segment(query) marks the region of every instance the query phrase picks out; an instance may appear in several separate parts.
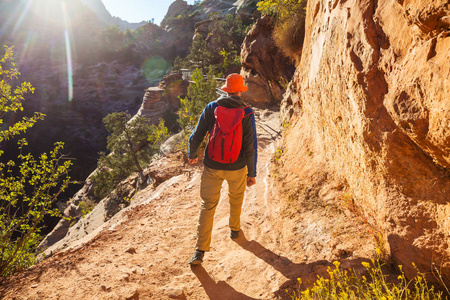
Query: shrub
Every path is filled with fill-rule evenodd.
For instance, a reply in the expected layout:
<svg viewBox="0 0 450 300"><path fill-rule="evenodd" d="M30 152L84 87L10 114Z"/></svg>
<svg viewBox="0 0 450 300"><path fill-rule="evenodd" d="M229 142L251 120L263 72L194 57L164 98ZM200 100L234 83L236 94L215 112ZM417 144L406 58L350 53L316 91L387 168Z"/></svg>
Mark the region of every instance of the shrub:
<svg viewBox="0 0 450 300"><path fill-rule="evenodd" d="M306 5L308 1L302 0L262 0L257 5L262 14L273 16L276 21L273 36L276 44L289 58L298 59L302 49L305 32Z"/></svg>
<svg viewBox="0 0 450 300"><path fill-rule="evenodd" d="M403 272L397 278L397 283L393 283L388 280L388 276L383 274L382 265L379 259L368 262L363 262L362 264L370 276L368 277L359 274L353 270L344 270L340 269L340 263L336 261L334 263L335 269L328 268L329 278L319 277L313 286L303 291L298 291L293 294L291 298L295 300L306 299L340 299L344 300L351 299L378 299L382 300L393 299L415 299L419 300L428 299L442 299L442 292L436 290L428 284L423 273L418 271L416 277L411 280L407 280ZM301 279L298 280L301 286Z"/></svg>
<svg viewBox="0 0 450 300"><path fill-rule="evenodd" d="M182 133L181 141L178 145L178 150L186 152L188 148L188 141L190 133L195 126L203 110L208 103L215 100L218 96L216 91L217 83L211 68L205 79L200 69L196 69L192 75L192 81L188 88L187 97L183 99L180 97L180 102L181 106L178 112L178 122L183 130ZM201 148L205 147L203 143L200 147Z"/></svg>
<svg viewBox="0 0 450 300"><path fill-rule="evenodd" d="M295 14L289 18L284 21L277 24L274 29L274 39L276 44L283 52L287 56L294 59L298 59L303 46L303 42L305 33L305 16L302 14Z"/></svg>
<svg viewBox="0 0 450 300"><path fill-rule="evenodd" d="M196 124L200 115L207 104L217 98L216 88L217 84L211 69L205 79L202 72L200 69L196 69L192 75L192 81L189 85L187 93L187 98L180 99L181 106L178 112L178 121L183 130L190 131Z"/></svg>
<svg viewBox="0 0 450 300"><path fill-rule="evenodd" d="M68 173L71 162L67 160L63 162L64 157L61 153L64 143L56 143L54 149L48 153L42 153L37 159L25 151L27 144L25 139L18 140L19 149L16 161L0 162L0 275L5 276L28 267L35 262L35 250L40 240L40 232L43 226L44 216L61 216L60 211L51 207L58 197L70 184ZM20 86L12 87L10 83L18 79L19 73L14 64L12 48L5 47L5 55L0 61L0 91L0 126L4 119L13 119L13 114L23 110L24 93L34 92L30 83L24 82ZM7 125L0 130L0 143L22 133L33 126L37 120L43 119L44 115L36 112L32 118L25 117L11 125ZM1 156L4 151L0 151Z"/></svg>

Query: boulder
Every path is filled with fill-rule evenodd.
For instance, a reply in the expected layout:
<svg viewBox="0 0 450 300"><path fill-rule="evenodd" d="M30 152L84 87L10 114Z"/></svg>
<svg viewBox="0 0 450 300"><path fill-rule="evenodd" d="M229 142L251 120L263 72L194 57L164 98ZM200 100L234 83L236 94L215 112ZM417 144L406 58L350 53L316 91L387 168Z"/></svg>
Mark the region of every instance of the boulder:
<svg viewBox="0 0 450 300"><path fill-rule="evenodd" d="M190 9L190 5L186 2L188 1L180 0L175 0L169 7L167 12L165 16L165 19L168 19L173 18L181 14L185 11Z"/></svg>

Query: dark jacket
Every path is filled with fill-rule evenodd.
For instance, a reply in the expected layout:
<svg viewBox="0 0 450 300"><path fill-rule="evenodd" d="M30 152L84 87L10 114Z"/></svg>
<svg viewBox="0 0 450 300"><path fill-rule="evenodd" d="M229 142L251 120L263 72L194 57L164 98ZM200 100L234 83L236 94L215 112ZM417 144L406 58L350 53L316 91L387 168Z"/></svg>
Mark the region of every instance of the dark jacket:
<svg viewBox="0 0 450 300"><path fill-rule="evenodd" d="M256 177L257 151L257 142L255 120L253 110L248 106L245 110L245 116L242 121L243 131L243 138L241 151L236 162L229 164L221 163L211 160L208 156L208 144L205 150L205 154L203 160L204 165L212 169L225 170L238 170L246 166L247 166L249 177ZM223 106L229 108L234 108L239 107L244 108L245 104L241 98L236 96L222 96L216 101L209 103L202 112L196 127L189 139L189 151L188 156L191 160L198 156L198 149L207 133L211 131L215 122L214 111L217 106Z"/></svg>

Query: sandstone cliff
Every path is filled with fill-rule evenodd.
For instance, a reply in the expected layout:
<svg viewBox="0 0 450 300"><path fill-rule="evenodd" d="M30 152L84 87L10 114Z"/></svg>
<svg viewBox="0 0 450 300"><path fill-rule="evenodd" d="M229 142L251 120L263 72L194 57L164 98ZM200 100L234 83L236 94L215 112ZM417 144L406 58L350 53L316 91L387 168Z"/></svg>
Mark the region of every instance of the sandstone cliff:
<svg viewBox="0 0 450 300"><path fill-rule="evenodd" d="M294 64L292 60L284 55L281 49L276 46L273 37L274 20L270 16L265 16L257 20L247 35L241 47L241 57L242 67L241 74L245 79L250 90L243 94L243 98L254 103L261 103L265 105L281 102L287 84L292 78L294 71Z"/></svg>
<svg viewBox="0 0 450 300"><path fill-rule="evenodd" d="M431 272L433 263L439 268L445 283L450 284L450 103L450 29L449 20L450 8L447 0L425 1L402 0L310 0L307 7L306 32L302 56L283 105L295 112L290 121L290 129L284 144L284 170L304 177L292 164L308 159L307 154L322 163L316 172L328 171L343 180L356 205L363 210L368 220L383 233L385 245L395 264L403 265L407 276L413 276L415 271L411 263L415 263L421 272ZM432 275L428 279L436 281Z"/></svg>

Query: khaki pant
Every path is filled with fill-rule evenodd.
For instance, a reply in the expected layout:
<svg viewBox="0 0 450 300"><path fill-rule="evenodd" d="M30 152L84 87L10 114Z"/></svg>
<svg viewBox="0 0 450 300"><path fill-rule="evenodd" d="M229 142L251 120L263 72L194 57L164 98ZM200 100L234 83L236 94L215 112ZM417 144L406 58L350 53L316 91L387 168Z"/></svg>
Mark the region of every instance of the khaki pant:
<svg viewBox="0 0 450 300"><path fill-rule="evenodd" d="M220 198L220 192L223 181L226 180L229 187L230 212L229 223L231 230L238 231L240 230L240 217L243 200L246 187L247 177L247 168L245 167L239 170L230 171L210 169L205 166L202 176L201 183L200 193L202 200L199 217L197 231L197 240L196 249L199 250L210 251L211 236L213 225L215 210Z"/></svg>

